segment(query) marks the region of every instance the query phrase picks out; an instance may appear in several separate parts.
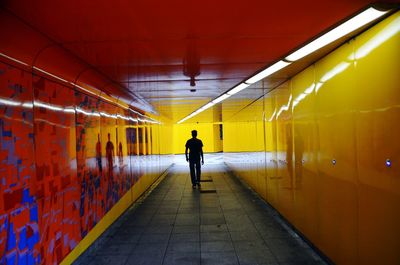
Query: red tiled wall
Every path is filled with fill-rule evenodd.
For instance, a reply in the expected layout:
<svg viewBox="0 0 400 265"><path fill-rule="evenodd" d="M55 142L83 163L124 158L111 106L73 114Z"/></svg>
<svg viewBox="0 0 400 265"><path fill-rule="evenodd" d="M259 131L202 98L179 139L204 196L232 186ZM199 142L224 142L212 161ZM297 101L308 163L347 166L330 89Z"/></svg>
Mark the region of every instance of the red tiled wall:
<svg viewBox="0 0 400 265"><path fill-rule="evenodd" d="M129 117L128 111L79 92L73 89L2 63L0 63L0 264L52 264L59 263L101 219L132 186L142 176L137 166L138 156L128 155L128 149L139 143L132 144L130 140L140 138L131 135L131 131L137 131L137 123L120 118L115 115ZM107 154L112 154L112 146L115 152L113 157Z"/></svg>

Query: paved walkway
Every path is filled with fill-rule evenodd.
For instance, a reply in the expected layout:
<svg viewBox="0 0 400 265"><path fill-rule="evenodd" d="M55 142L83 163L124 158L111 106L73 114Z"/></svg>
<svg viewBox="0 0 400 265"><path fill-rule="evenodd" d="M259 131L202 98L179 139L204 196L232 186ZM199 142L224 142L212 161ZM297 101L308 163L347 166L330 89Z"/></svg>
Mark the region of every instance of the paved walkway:
<svg viewBox="0 0 400 265"><path fill-rule="evenodd" d="M229 174L223 164L204 165L203 180L201 190L193 190L188 173L188 166L176 165L171 168L170 172L139 206L131 208L102 239L104 243L90 250L79 259L78 263L115 265L124 264L140 265L145 264L153 265L160 264L176 265L187 264L227 264L253 265L260 264L326 264L313 251L292 232L288 231L282 223L273 217L274 213L270 208L234 177Z"/></svg>

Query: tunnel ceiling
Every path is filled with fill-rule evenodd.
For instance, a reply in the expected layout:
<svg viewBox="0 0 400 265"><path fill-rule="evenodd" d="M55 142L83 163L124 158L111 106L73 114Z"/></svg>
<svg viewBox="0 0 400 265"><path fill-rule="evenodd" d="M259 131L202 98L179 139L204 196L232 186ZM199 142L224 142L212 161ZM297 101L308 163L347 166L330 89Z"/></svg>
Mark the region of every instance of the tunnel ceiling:
<svg viewBox="0 0 400 265"><path fill-rule="evenodd" d="M111 1L99 0L95 1L61 0L56 1L44 0L32 1L12 0L3 2L5 9L24 21L129 90L142 96L164 115L177 120L188 114L206 101L217 96L261 68L271 63L341 20L351 15L372 2L361 0L290 1L286 0L209 1L172 0L167 1L143 0L139 1L125 0ZM261 93L256 89L250 89L245 93L241 93L242 97L250 98ZM195 85L191 86L191 78ZM196 88L196 92L189 91Z"/></svg>

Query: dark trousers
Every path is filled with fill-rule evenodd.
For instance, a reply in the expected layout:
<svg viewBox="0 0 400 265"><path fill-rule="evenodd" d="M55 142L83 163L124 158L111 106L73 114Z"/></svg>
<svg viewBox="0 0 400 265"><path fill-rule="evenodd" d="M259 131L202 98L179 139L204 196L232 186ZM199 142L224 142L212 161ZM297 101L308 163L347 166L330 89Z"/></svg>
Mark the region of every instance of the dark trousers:
<svg viewBox="0 0 400 265"><path fill-rule="evenodd" d="M193 185L197 185L195 184L200 183L201 171L201 167L200 160L196 161L189 161L190 173L192 184Z"/></svg>

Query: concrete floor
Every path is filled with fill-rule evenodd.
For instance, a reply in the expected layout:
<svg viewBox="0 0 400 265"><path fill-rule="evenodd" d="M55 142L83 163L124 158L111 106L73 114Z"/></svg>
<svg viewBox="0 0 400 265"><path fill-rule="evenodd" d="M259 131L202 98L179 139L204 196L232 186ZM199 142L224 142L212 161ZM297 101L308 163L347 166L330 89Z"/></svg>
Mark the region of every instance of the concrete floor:
<svg viewBox="0 0 400 265"><path fill-rule="evenodd" d="M224 164L220 162L203 166L203 180L201 189L193 190L188 173L188 166L176 165L171 168L169 174L150 192L146 198L127 211L93 246L77 260L76 264L105 264L110 265L129 264L136 265L147 264L151 265L162 264L174 265L189 264L253 265L260 264L327 264L313 250L282 222L275 212L237 179L228 173Z"/></svg>

